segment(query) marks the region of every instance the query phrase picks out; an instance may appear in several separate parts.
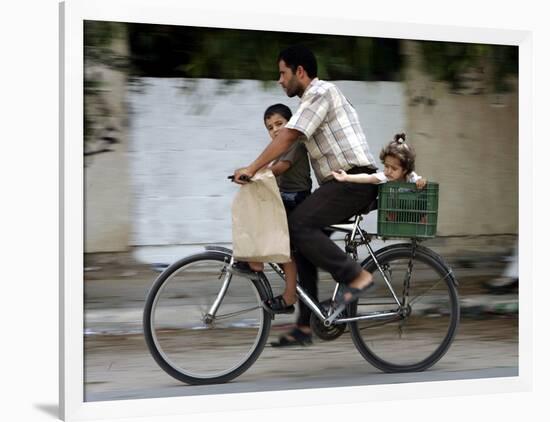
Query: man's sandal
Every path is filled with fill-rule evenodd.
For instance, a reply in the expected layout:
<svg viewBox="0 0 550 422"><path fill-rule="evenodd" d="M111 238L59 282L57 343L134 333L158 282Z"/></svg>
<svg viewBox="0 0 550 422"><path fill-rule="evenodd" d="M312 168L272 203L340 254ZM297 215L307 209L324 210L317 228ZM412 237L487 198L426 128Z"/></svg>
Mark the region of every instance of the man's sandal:
<svg viewBox="0 0 550 422"><path fill-rule="evenodd" d="M342 312L347 305L355 301L364 293L368 290L374 287L374 280L368 285L361 289L355 288L342 284L341 283L338 289L333 306L335 310L335 314Z"/></svg>
<svg viewBox="0 0 550 422"><path fill-rule="evenodd" d="M287 304L282 295L279 295L270 300L263 302L264 306L268 312L275 314L289 314L293 313L295 309L294 305L287 305Z"/></svg>
<svg viewBox="0 0 550 422"><path fill-rule="evenodd" d="M312 335L305 333L301 330L295 327L293 330L286 334L280 337L277 342L272 342L270 343L272 347L280 347L303 346L307 346L312 344Z"/></svg>

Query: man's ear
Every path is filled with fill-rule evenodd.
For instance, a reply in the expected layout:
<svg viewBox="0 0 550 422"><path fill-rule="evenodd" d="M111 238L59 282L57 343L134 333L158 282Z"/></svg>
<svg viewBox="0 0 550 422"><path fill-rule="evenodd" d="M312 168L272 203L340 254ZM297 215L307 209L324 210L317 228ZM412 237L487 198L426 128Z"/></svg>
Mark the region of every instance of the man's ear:
<svg viewBox="0 0 550 422"><path fill-rule="evenodd" d="M308 76L307 75L307 73L303 67L304 66L298 65L295 72L298 77Z"/></svg>

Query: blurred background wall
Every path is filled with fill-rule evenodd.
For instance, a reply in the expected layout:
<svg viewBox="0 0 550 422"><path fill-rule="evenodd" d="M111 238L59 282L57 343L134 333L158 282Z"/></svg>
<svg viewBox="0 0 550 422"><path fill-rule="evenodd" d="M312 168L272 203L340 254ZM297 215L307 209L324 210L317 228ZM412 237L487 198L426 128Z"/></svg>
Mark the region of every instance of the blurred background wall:
<svg viewBox="0 0 550 422"><path fill-rule="evenodd" d="M277 45L264 53L269 58L247 67L259 69L256 80L236 71L234 78L212 77L220 66L214 60L238 55L210 39L207 49L213 56L197 62L189 59L186 66L171 64L163 69L176 69L172 73L160 72L156 66L144 71L146 64L162 60L149 55L159 47L151 46L143 53L144 44L136 41L147 30L119 24L106 36L94 26L88 27L86 76L85 203L85 253L132 251L140 260L165 263L208 244L229 244L231 240L230 211L232 197L238 188L225 179L237 167L248 164L266 145L268 138L262 120L263 112L268 105L282 101L295 111L299 103L296 98L289 99L275 82ZM417 173L441 185L438 235L444 239L466 237L480 239L480 244L503 242L494 239L504 236L509 244L518 233L518 96L514 73L497 73L506 63L487 48L397 40L390 43L366 43L361 38L356 44L365 54L364 60L346 68L345 60L334 57L335 47L317 52L321 78L335 81L356 108L374 156L397 132L406 131L409 141L417 149ZM174 34L165 28L156 32L157 38L174 41ZM169 45L167 54L160 57L184 56L177 45ZM246 68L239 57L236 63L222 63L228 70ZM375 216L369 216L367 229L376 230ZM348 55L356 57L357 50Z"/></svg>
<svg viewBox="0 0 550 422"><path fill-rule="evenodd" d="M118 25L115 32L109 38L88 40L91 45L86 49L84 84L85 117L84 168L84 252L114 252L127 250L131 242L131 234L133 223L131 219L130 161L127 153L131 142L128 136L128 119L127 87L128 75L127 68L116 61L124 61L129 54L126 26Z"/></svg>
<svg viewBox="0 0 550 422"><path fill-rule="evenodd" d="M274 82L262 87L258 81L239 81L228 89L218 80L197 79L193 80L150 78L138 81L142 86L128 97L132 117L129 131L131 143L129 158L131 164L132 200L131 219L133 223L132 246L142 247L181 245L231 244L231 204L238 187L226 179L234 170L251 162L266 146L269 138L263 123L263 111L271 104L282 102L294 110L299 106L297 98L289 99ZM373 150L377 154L381 147L396 132L405 128L405 107L403 84L391 82L368 82L346 81L338 84L357 109ZM195 249L191 247L177 254L187 253ZM165 251L159 250L159 260Z"/></svg>
<svg viewBox="0 0 550 422"><path fill-rule="evenodd" d="M444 236L471 235L489 235L518 233L518 94L516 81L510 81L510 91L496 94L487 91L490 75L476 69L463 73L461 86L451 90L448 83L436 81L422 69L422 59L417 42L404 42L404 53L408 56L405 81L407 130L416 149L418 170L429 178L440 182L440 191L438 233Z"/></svg>

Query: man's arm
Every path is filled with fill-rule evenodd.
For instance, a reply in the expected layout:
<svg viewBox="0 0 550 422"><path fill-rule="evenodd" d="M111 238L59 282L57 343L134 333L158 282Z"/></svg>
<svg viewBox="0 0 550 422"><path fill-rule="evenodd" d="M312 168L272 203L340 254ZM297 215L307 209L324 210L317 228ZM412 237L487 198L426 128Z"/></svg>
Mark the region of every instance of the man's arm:
<svg viewBox="0 0 550 422"><path fill-rule="evenodd" d="M241 184L247 183L247 181L239 179L244 176L249 179L260 169L287 151L298 138L302 135L298 130L283 128L258 157L249 166L235 170L234 175L234 182Z"/></svg>

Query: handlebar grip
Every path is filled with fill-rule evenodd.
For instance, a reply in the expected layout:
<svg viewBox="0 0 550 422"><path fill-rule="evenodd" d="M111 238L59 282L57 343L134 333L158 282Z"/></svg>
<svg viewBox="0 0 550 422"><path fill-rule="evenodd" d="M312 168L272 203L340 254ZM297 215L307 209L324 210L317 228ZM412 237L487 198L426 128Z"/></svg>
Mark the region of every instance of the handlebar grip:
<svg viewBox="0 0 550 422"><path fill-rule="evenodd" d="M244 175L241 175L239 179L242 181L249 181L251 180L248 176ZM226 178L231 179L229 180L234 181L234 177L235 176L231 175Z"/></svg>

